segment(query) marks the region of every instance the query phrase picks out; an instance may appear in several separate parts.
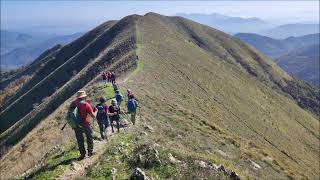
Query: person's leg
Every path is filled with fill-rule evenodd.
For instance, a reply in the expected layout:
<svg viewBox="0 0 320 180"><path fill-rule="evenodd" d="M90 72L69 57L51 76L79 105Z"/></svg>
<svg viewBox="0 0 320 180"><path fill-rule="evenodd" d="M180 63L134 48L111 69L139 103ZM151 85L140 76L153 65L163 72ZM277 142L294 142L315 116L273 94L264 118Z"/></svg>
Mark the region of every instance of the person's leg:
<svg viewBox="0 0 320 180"><path fill-rule="evenodd" d="M80 128L78 128L73 131L75 131L75 135L77 140L78 147L80 154L81 155L79 159L84 158L86 153L84 145L84 141L83 132Z"/></svg>
<svg viewBox="0 0 320 180"><path fill-rule="evenodd" d="M112 133L114 133L113 122L112 118L110 121L110 124L112 129Z"/></svg>
<svg viewBox="0 0 320 180"><path fill-rule="evenodd" d="M99 122L98 122L100 133L102 139L106 138L105 137L104 128L105 128L103 123Z"/></svg>
<svg viewBox="0 0 320 180"><path fill-rule="evenodd" d="M131 121L133 124L134 125L135 125L135 121L136 111L132 111L134 112L130 112L131 116Z"/></svg>
<svg viewBox="0 0 320 180"><path fill-rule="evenodd" d="M119 134L120 125L120 121L119 118L116 122L117 126L117 130Z"/></svg>
<svg viewBox="0 0 320 180"><path fill-rule="evenodd" d="M85 132L87 140L87 145L88 155L91 156L93 152L93 133L92 129L90 125L87 125L85 128Z"/></svg>

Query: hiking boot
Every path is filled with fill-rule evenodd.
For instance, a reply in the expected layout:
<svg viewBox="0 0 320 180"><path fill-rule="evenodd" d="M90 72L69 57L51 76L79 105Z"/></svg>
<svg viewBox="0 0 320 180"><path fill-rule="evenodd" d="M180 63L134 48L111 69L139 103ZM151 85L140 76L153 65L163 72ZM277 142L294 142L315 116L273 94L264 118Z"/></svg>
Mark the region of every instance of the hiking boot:
<svg viewBox="0 0 320 180"><path fill-rule="evenodd" d="M80 161L84 159L85 157L85 155L79 155L81 156L77 158L77 161Z"/></svg>

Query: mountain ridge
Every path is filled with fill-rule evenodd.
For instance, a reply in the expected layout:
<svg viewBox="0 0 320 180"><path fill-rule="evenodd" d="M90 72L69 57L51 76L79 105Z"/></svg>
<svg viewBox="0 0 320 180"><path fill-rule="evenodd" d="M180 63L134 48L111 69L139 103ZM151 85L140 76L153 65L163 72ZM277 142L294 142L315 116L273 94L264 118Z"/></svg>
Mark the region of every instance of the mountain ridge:
<svg viewBox="0 0 320 180"><path fill-rule="evenodd" d="M99 58L89 61L84 58L78 58L84 65L79 72L55 92L50 98L39 105L39 112L33 110L20 121L20 129L29 129L28 138L14 142L7 129L8 137L1 136L1 143L5 138L8 145L16 145L0 158L6 165L4 169L8 170L15 165L22 168L18 170L6 172L7 176L23 172L32 166L31 161L24 158L34 144L49 149L57 145L68 145L68 142L56 142L53 137L46 136L42 131L47 131L62 137L59 126L64 123L63 115L68 105L67 99L71 100L78 89L87 89L91 101L105 94L105 88L99 84L100 72L105 69L111 69L122 75L131 70L134 70L121 85L134 91L143 107L138 124L133 128L136 134L126 133L122 134L118 142L114 142L115 149L119 147L130 155L123 156L124 162L101 158L83 177L88 178L96 178L111 177L110 171L114 166L120 171L114 172L117 178L129 178L132 168L141 165L149 176L163 178L177 177L181 179L192 177L215 178L216 173L212 170L200 166L195 163L202 160L201 164L219 163L236 172L244 179L255 178L283 179L302 178L314 178L319 174L317 156L318 158L319 122L314 108L319 107L316 89L294 79L282 70L268 58L250 46L231 36L214 29L183 18L162 16L153 12L142 16L133 15L121 20L104 33L105 39L101 37L92 43L93 49L86 49L89 54L94 49L98 54L112 49L106 43L115 45L114 51L110 51L104 62ZM131 154L140 152L143 147L152 147L158 149L162 164L148 168L138 162ZM35 127L22 128L28 118L35 117L40 124ZM55 74L65 74L63 69L70 60L59 59L63 64L59 66L60 72ZM168 152L183 163L169 163ZM113 151L106 147L104 157L113 157ZM44 155L35 154L33 161L41 159ZM18 150L27 142L28 146L23 152ZM66 132L69 140L73 135L71 129ZM50 81L44 80L41 86L50 85ZM84 82L80 85L72 86L75 82ZM21 159L23 157L25 166L21 167ZM295 93L296 89L304 94ZM115 52L129 51L123 54ZM110 167L109 160L114 163ZM253 166L253 162L261 168ZM118 34L113 37L111 32ZM40 135L41 139L33 138ZM52 108L52 111L42 110Z"/></svg>

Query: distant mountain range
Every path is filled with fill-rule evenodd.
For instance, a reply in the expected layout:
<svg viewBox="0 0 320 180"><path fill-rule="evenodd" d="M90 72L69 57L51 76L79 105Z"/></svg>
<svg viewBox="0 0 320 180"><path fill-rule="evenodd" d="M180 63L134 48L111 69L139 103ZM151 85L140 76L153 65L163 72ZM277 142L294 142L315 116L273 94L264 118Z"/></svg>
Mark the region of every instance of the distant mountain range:
<svg viewBox="0 0 320 180"><path fill-rule="evenodd" d="M179 16L184 17L203 24L213 27L230 34L243 33L256 33L270 37L275 38L282 39L287 38L293 36L300 36L310 34L319 33L319 24L306 24L302 23L290 24L283 24L281 25L254 17L250 18L246 18L227 16L218 13L208 14L195 13L191 14L180 13L175 15Z"/></svg>
<svg viewBox="0 0 320 180"><path fill-rule="evenodd" d="M203 24L213 27L225 32L233 34L233 33L246 32L256 32L260 31L265 30L274 26L265 21L258 18L247 18L235 17L227 16L220 14L216 13L210 14L199 14L197 13L191 14L180 13L175 15L179 16L184 17L200 23Z"/></svg>
<svg viewBox="0 0 320 180"><path fill-rule="evenodd" d="M281 67L289 73L300 79L304 80L314 85L319 85L319 41L320 33L307 35L296 37L292 37L284 39L275 39L268 37L256 34L250 33L239 33L234 36L249 44L253 46L273 59Z"/></svg>
<svg viewBox="0 0 320 180"><path fill-rule="evenodd" d="M276 38L287 38L293 36L301 36L309 34L319 33L319 24L306 24L299 23L295 24L288 24L279 26L265 31L260 32L259 34L265 35L269 37Z"/></svg>
<svg viewBox="0 0 320 180"><path fill-rule="evenodd" d="M288 72L292 74L296 77L300 79L304 80L314 85L319 86L320 84L320 78L319 80L320 75L319 70L320 72L319 61L320 58L319 53L319 44L315 44L302 48L298 48L287 54L282 56L278 57L275 61L281 68Z"/></svg>
<svg viewBox="0 0 320 180"><path fill-rule="evenodd" d="M6 31L1 31L1 68L6 70L7 69L14 69L25 65L31 62L43 52L57 44L66 44L79 37L83 34L81 33L77 33L70 35L56 36L46 39L43 37L36 37L25 34Z"/></svg>
<svg viewBox="0 0 320 180"><path fill-rule="evenodd" d="M9 31L1 30L1 51L0 50L1 54L2 55L6 53L7 53L16 48L23 47L35 43L39 42L39 39L31 36L27 34L22 33L14 32Z"/></svg>

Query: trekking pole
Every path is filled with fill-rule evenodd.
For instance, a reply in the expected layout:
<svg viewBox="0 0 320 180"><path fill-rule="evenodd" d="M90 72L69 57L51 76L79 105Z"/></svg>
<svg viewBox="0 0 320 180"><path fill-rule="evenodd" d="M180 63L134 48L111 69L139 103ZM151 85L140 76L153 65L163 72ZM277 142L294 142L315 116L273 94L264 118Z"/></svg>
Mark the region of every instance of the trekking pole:
<svg viewBox="0 0 320 180"><path fill-rule="evenodd" d="M66 122L61 129L61 131L63 131L67 124L67 122Z"/></svg>

